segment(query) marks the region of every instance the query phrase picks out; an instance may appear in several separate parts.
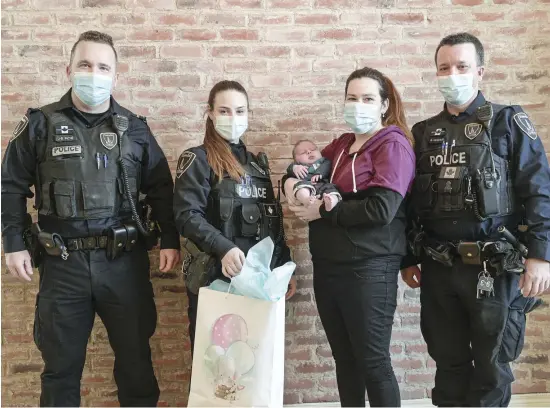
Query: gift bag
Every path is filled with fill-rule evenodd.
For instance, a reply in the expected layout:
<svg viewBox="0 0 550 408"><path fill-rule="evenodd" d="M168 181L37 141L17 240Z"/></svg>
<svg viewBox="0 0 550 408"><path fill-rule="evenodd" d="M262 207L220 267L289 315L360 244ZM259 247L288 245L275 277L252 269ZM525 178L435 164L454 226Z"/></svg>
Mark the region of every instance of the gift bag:
<svg viewBox="0 0 550 408"><path fill-rule="evenodd" d="M284 367L285 293L295 265L292 261L270 272L269 267L274 244L269 237L250 249L241 274L229 284L221 281L214 282L210 288L200 288L199 295L197 321L190 393L188 407L283 407Z"/></svg>

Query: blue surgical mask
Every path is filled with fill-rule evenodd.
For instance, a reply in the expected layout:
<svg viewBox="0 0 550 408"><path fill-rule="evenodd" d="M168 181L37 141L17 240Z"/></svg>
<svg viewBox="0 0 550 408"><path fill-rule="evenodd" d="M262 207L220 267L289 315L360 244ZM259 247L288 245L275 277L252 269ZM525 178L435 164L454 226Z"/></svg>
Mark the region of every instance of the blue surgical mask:
<svg viewBox="0 0 550 408"><path fill-rule="evenodd" d="M473 73L465 73L467 74L462 74L443 76L438 77L438 87L446 102L455 106L460 106L465 104L473 97L476 90L473 84Z"/></svg>
<svg viewBox="0 0 550 408"><path fill-rule="evenodd" d="M353 132L357 134L363 134L368 133L380 123L381 119L381 113L379 109L376 105L359 102L349 102L344 105L344 119Z"/></svg>
<svg viewBox="0 0 550 408"><path fill-rule="evenodd" d="M94 107L102 104L110 97L111 93L113 78L109 76L85 72L75 72L73 75L73 89L77 97L86 105L90 107Z"/></svg>

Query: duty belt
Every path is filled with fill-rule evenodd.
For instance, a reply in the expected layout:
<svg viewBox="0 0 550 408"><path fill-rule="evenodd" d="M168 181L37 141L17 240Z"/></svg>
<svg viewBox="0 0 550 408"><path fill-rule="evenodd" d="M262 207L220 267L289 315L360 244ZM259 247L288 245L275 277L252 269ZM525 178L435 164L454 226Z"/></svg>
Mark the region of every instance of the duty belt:
<svg viewBox="0 0 550 408"><path fill-rule="evenodd" d="M86 250L103 249L107 248L108 242L108 236L89 236L91 237L79 238L64 238L63 240L66 244L68 250L71 251Z"/></svg>

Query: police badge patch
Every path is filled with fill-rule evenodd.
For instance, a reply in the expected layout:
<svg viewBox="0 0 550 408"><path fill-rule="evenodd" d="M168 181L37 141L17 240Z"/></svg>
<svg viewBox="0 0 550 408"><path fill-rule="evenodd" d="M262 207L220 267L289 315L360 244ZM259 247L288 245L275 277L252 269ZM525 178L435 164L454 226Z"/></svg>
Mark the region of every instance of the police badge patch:
<svg viewBox="0 0 550 408"><path fill-rule="evenodd" d="M513 118L516 123L521 130L529 137L534 141L537 137L536 129L525 112L521 112L516 114L515 114Z"/></svg>
<svg viewBox="0 0 550 408"><path fill-rule="evenodd" d="M100 140L103 146L108 149L110 150L114 148L117 144L117 133L107 132L105 133L101 133L100 136Z"/></svg>
<svg viewBox="0 0 550 408"><path fill-rule="evenodd" d="M23 116L23 117L15 128L11 137L10 142L14 140L21 135L28 125L29 121L27 115Z"/></svg>
<svg viewBox="0 0 550 408"><path fill-rule="evenodd" d="M481 124L477 123L470 123L466 125L465 130L465 135L469 140L473 140L474 139L482 133L483 127Z"/></svg>
<svg viewBox="0 0 550 408"><path fill-rule="evenodd" d="M178 163L176 173L176 178L180 178L190 166L196 158L196 154L193 153L189 151L184 151L186 152L183 152L178 161Z"/></svg>

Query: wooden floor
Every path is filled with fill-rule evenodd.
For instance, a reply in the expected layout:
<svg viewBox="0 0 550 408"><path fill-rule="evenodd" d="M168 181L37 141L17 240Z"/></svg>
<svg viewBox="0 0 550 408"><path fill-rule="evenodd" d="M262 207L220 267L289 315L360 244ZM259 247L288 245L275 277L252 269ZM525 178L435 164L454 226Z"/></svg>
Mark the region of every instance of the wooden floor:
<svg viewBox="0 0 550 408"><path fill-rule="evenodd" d="M521 394L512 396L510 407L550 407L550 394ZM413 400L402 401L402 407L420 408L421 407L433 407L430 399L419 399ZM327 403L323 404L311 404L289 405L287 407L339 407L339 403Z"/></svg>

